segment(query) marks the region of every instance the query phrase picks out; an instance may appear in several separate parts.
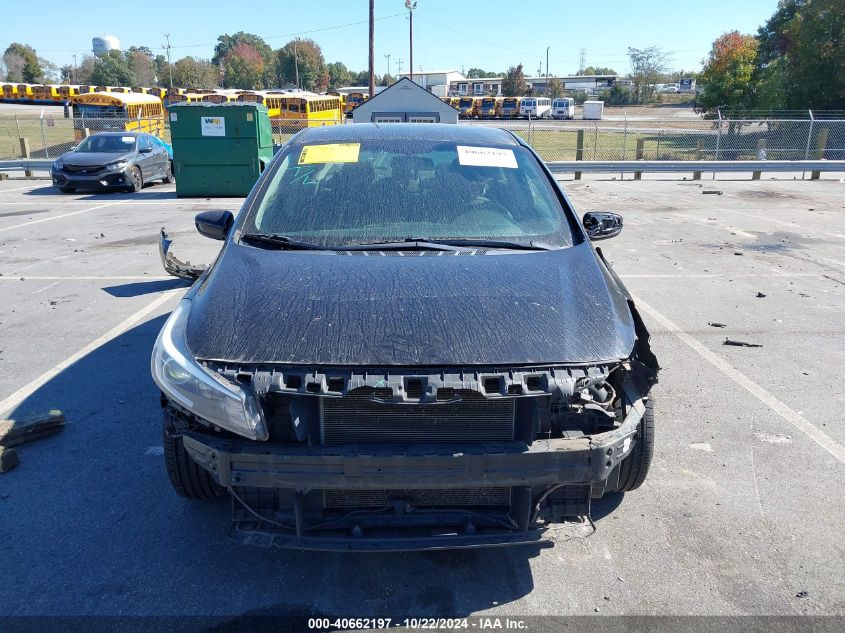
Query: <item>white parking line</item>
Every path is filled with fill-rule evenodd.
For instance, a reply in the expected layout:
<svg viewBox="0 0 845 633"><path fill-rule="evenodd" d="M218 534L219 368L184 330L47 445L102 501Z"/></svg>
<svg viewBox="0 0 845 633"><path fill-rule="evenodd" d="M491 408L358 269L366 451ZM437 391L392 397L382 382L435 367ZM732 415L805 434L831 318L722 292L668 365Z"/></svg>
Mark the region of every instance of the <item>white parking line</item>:
<svg viewBox="0 0 845 633"><path fill-rule="evenodd" d="M707 279L708 278L752 278L765 277L788 278L809 278L824 277L819 273L790 273L773 272L769 273L743 273L739 274L725 273L701 273L679 274L620 274L619 276L624 279L646 279L661 278L672 279L676 278L680 279L697 278Z"/></svg>
<svg viewBox="0 0 845 633"><path fill-rule="evenodd" d="M34 184L23 187L14 188L10 189L0 189L0 193L4 193L17 191L35 188L36 187L41 186L42 183L37 183L39 184Z"/></svg>
<svg viewBox="0 0 845 633"><path fill-rule="evenodd" d="M138 323L180 292L184 292L184 287L165 292L147 305L101 336L39 376L28 384L16 391L0 402L0 417L11 411L47 383L76 362L111 340L122 334Z"/></svg>
<svg viewBox="0 0 845 633"><path fill-rule="evenodd" d="M818 444L839 461L845 465L845 448L823 431L801 416L795 411L772 394L743 374L692 336L683 331L680 327L638 297L632 297L638 307L710 363L781 417Z"/></svg>
<svg viewBox="0 0 845 633"><path fill-rule="evenodd" d="M123 202L119 201L103 204L73 212L62 214L55 216L51 216L7 227L0 227L0 232L7 231L27 226L50 221L72 216L107 207L121 204Z"/></svg>

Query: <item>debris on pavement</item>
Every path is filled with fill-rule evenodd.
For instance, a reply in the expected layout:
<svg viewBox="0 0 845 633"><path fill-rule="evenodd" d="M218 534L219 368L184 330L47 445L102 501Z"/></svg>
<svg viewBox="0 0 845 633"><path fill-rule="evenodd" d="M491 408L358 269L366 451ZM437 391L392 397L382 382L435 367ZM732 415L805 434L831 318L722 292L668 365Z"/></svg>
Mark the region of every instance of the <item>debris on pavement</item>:
<svg viewBox="0 0 845 633"><path fill-rule="evenodd" d="M702 194L706 194L723 195L723 191L721 190L704 190L703 189Z"/></svg>
<svg viewBox="0 0 845 633"><path fill-rule="evenodd" d="M65 416L61 410L50 410L49 412L32 414L16 419L0 420L0 446L8 448L46 437L63 431L65 426Z"/></svg>
<svg viewBox="0 0 845 633"><path fill-rule="evenodd" d="M6 473L19 465L20 461L16 451L14 448L7 448L0 445L0 474Z"/></svg>
<svg viewBox="0 0 845 633"><path fill-rule="evenodd" d="M745 347L763 347L763 344L749 343L747 342L728 339L726 338L722 345Z"/></svg>
<svg viewBox="0 0 845 633"><path fill-rule="evenodd" d="M757 298L763 298L767 297L767 295L763 293L758 291L756 295Z"/></svg>
<svg viewBox="0 0 845 633"><path fill-rule="evenodd" d="M801 591L795 594L796 599L797 598L805 598L809 597L809 593L806 591Z"/></svg>
<svg viewBox="0 0 845 633"><path fill-rule="evenodd" d="M718 322L708 322L708 326L719 328L723 328L727 327L727 324Z"/></svg>

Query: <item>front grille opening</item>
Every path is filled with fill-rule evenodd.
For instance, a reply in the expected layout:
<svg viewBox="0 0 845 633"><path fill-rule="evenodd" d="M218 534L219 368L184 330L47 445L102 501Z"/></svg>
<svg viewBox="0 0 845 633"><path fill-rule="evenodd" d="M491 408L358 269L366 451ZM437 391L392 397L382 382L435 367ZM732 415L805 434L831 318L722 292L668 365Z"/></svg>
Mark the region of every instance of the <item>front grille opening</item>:
<svg viewBox="0 0 845 633"><path fill-rule="evenodd" d="M376 399L392 399L394 394L393 393L393 389L390 387L380 387L374 389L373 393Z"/></svg>
<svg viewBox="0 0 845 633"><path fill-rule="evenodd" d="M344 388L345 384L344 378L340 377L330 377L327 382L328 390L332 392L342 392Z"/></svg>
<svg viewBox="0 0 845 633"><path fill-rule="evenodd" d="M289 374L285 376L285 386L290 389L297 389L301 388L302 380L301 376Z"/></svg>
<svg viewBox="0 0 845 633"><path fill-rule="evenodd" d="M454 399L437 403L393 402L380 402L371 398L379 390L367 387L352 390L340 398L327 398L322 403L322 439L325 444L389 443L411 444L420 443L479 442L513 442L516 398L502 398L488 399L478 392L469 390L455 390ZM438 396L443 397L442 390L438 390Z"/></svg>
<svg viewBox="0 0 845 633"><path fill-rule="evenodd" d="M306 386L306 391L310 393L321 393L321 384L317 382L308 382Z"/></svg>
<svg viewBox="0 0 845 633"><path fill-rule="evenodd" d="M506 506L510 504L510 489L505 487L495 488L435 489L401 490L380 489L372 490L324 490L324 503L326 508L347 508L362 507L366 508L387 507L398 502L405 502L413 506L426 507L441 507Z"/></svg>
<svg viewBox="0 0 845 633"><path fill-rule="evenodd" d="M484 392L492 394L497 394L501 393L502 382L500 377L489 377L483 379Z"/></svg>
<svg viewBox="0 0 845 633"><path fill-rule="evenodd" d="M252 374L241 372L236 375L236 380L239 384L246 385L251 384L252 380Z"/></svg>
<svg viewBox="0 0 845 633"><path fill-rule="evenodd" d="M405 380L405 393L408 398L418 399L422 397L423 393L423 380L416 378L411 378Z"/></svg>
<svg viewBox="0 0 845 633"><path fill-rule="evenodd" d="M543 376L528 376L525 381L526 386L529 391L543 391L545 388L545 381Z"/></svg>
<svg viewBox="0 0 845 633"><path fill-rule="evenodd" d="M510 395L522 395L523 391L522 385L516 384L508 385L507 392Z"/></svg>
<svg viewBox="0 0 845 633"><path fill-rule="evenodd" d="M454 388L448 387L442 387L437 390L436 395L436 400L441 401L448 401L453 399L455 395L455 391Z"/></svg>

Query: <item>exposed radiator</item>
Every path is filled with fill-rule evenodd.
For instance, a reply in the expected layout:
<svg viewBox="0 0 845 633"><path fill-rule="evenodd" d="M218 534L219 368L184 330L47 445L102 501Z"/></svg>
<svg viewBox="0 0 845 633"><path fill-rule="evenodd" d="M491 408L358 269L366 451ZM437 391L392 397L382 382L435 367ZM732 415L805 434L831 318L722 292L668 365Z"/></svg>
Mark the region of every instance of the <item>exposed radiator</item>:
<svg viewBox="0 0 845 633"><path fill-rule="evenodd" d="M511 441L514 433L515 399L487 399L473 391L455 391L460 400L454 402L431 404L387 404L370 400L370 392L352 393L342 398L324 399L322 405L322 421L323 443L330 444L371 443L427 443Z"/></svg>

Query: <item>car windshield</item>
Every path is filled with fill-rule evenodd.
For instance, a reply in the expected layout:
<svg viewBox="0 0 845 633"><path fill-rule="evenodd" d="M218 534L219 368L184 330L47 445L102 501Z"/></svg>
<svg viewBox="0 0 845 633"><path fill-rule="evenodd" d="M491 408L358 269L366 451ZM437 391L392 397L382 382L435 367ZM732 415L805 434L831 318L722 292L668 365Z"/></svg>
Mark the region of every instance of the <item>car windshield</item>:
<svg viewBox="0 0 845 633"><path fill-rule="evenodd" d="M108 135L100 136L94 135L83 140L76 149L75 151L81 153L124 153L133 151L135 148L135 136L130 136Z"/></svg>
<svg viewBox="0 0 845 633"><path fill-rule="evenodd" d="M372 141L357 143L295 145L287 148L264 194L245 221L243 232L280 235L319 246L345 245L408 240L490 240L535 241L558 247L572 246L573 238L564 208L536 158L522 146L468 146L453 142L417 141Z"/></svg>

